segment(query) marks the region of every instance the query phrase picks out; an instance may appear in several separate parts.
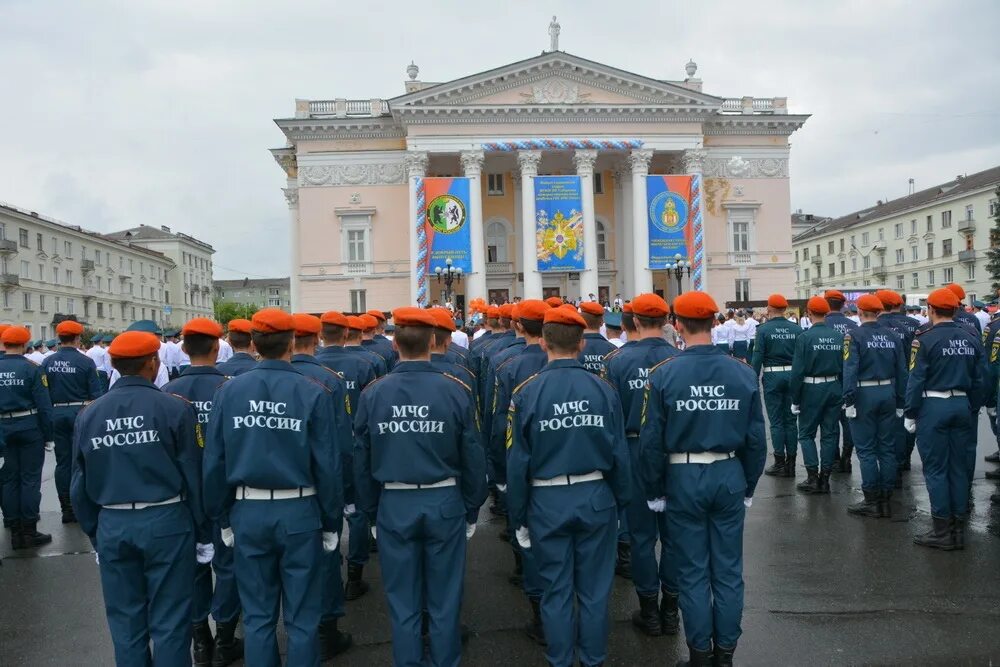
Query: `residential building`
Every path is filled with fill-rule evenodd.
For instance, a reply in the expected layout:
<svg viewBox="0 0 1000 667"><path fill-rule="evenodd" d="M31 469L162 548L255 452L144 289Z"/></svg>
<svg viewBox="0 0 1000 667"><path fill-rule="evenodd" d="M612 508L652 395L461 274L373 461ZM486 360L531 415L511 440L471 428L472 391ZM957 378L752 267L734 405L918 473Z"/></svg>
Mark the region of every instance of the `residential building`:
<svg viewBox="0 0 1000 667"><path fill-rule="evenodd" d="M276 308L291 312L290 289L290 278L257 279L244 278L239 280L216 280L213 284L216 302L225 302L255 306L259 308L269 307Z"/></svg>

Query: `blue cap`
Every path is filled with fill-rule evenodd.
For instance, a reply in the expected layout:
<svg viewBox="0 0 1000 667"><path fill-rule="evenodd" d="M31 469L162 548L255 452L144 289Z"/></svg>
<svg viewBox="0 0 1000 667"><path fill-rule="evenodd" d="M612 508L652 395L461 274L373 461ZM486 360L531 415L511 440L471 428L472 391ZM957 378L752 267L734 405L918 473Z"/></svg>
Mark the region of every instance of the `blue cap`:
<svg viewBox="0 0 1000 667"><path fill-rule="evenodd" d="M58 343L57 339L52 339L45 341L45 345L50 348L52 348L56 347Z"/></svg>
<svg viewBox="0 0 1000 667"><path fill-rule="evenodd" d="M127 327L126 331L140 331L154 334L158 336L162 334L161 330L155 322L151 320L140 320L133 323Z"/></svg>
<svg viewBox="0 0 1000 667"><path fill-rule="evenodd" d="M621 329L622 327L622 314L619 312L607 312L606 310L604 317L604 322L607 327Z"/></svg>
<svg viewBox="0 0 1000 667"><path fill-rule="evenodd" d="M986 304L980 300L976 300L973 302L973 306L979 308L985 308Z"/></svg>
<svg viewBox="0 0 1000 667"><path fill-rule="evenodd" d="M859 311L858 310L857 306L852 304L852 305L849 306L849 312L853 313L857 313Z"/></svg>

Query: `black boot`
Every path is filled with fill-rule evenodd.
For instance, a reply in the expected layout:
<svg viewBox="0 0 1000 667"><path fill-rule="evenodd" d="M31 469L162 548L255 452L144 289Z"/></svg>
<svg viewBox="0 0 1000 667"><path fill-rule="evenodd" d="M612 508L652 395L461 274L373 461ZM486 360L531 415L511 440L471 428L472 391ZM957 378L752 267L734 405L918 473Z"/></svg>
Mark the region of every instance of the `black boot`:
<svg viewBox="0 0 1000 667"><path fill-rule="evenodd" d="M532 611L532 620L526 625L525 629L527 636L540 645L545 646L546 642L544 634L544 629L540 612L540 598L529 598Z"/></svg>
<svg viewBox="0 0 1000 667"><path fill-rule="evenodd" d="M830 494L830 484L829 482L831 473L830 470L825 470L820 472L818 482L818 493L823 494Z"/></svg>
<svg viewBox="0 0 1000 667"><path fill-rule="evenodd" d="M869 490L863 490L864 498L859 502L849 505L847 509L848 513L860 516L876 518L881 516L880 510L882 501L881 496L877 491Z"/></svg>
<svg viewBox="0 0 1000 667"><path fill-rule="evenodd" d="M796 454L786 455L785 467L783 477L790 478L794 478L796 474Z"/></svg>
<svg viewBox="0 0 1000 667"><path fill-rule="evenodd" d="M62 514L62 523L65 524L76 523L77 521L70 499L70 495L60 495L59 498Z"/></svg>
<svg viewBox="0 0 1000 667"><path fill-rule="evenodd" d="M735 651L735 647L731 648L723 648L719 646L714 646L714 656L713 667L733 667L733 658Z"/></svg>
<svg viewBox="0 0 1000 667"><path fill-rule="evenodd" d="M1000 469L995 469L993 470L987 470L985 473L985 478L991 480L1000 480Z"/></svg>
<svg viewBox="0 0 1000 667"><path fill-rule="evenodd" d="M658 595L654 593L650 595L638 595L640 609L632 613L632 624L648 636L659 636L663 633L659 614L658 603Z"/></svg>
<svg viewBox="0 0 1000 667"><path fill-rule="evenodd" d="M818 494L820 491L818 472L817 467L807 467L807 479L804 481L797 484L796 488L800 491L807 494Z"/></svg>
<svg viewBox="0 0 1000 667"><path fill-rule="evenodd" d="M43 533L37 531L37 521L27 522L21 521L21 548L32 548L44 545L50 543L52 539L51 535Z"/></svg>
<svg viewBox="0 0 1000 667"><path fill-rule="evenodd" d="M335 618L322 621L319 626L319 639L320 645L321 661L329 660L347 650L352 644L352 636L339 630L337 626L339 621Z"/></svg>
<svg viewBox="0 0 1000 667"><path fill-rule="evenodd" d="M15 525L17 523L16 520L4 517L3 521L3 525L5 529L12 529Z"/></svg>
<svg viewBox="0 0 1000 667"><path fill-rule="evenodd" d="M662 595L659 610L660 621L662 633L666 635L675 635L679 632L680 622L678 604L678 595L670 593L665 589L661 591Z"/></svg>
<svg viewBox="0 0 1000 667"><path fill-rule="evenodd" d="M953 518L952 531L956 550L963 550L965 545L965 528L966 518L964 517L958 516Z"/></svg>
<svg viewBox="0 0 1000 667"><path fill-rule="evenodd" d="M783 475L786 463L786 455L774 453L774 464L770 467L765 469L764 473L769 476L779 476Z"/></svg>
<svg viewBox="0 0 1000 667"><path fill-rule="evenodd" d="M350 601L357 599L364 595L369 589L369 584L363 580L363 565L349 562L347 568L348 579L345 585L345 599Z"/></svg>
<svg viewBox="0 0 1000 667"><path fill-rule="evenodd" d="M991 504L996 504L1000 505L1000 493L996 493L998 494L993 494L990 496L990 500Z"/></svg>
<svg viewBox="0 0 1000 667"><path fill-rule="evenodd" d="M995 463L1000 463L1000 451L998 451L985 456L984 459L986 462Z"/></svg>
<svg viewBox="0 0 1000 667"><path fill-rule="evenodd" d="M23 537L21 531L21 526L20 521L13 520L10 527L11 533L11 545L14 550L25 548Z"/></svg>
<svg viewBox="0 0 1000 667"><path fill-rule="evenodd" d="M677 667L713 667L713 652L710 650L702 651L695 649L689 645L689 660L677 662Z"/></svg>
<svg viewBox="0 0 1000 667"><path fill-rule="evenodd" d="M914 543L918 545L948 551L955 549L955 537L952 532L951 518L944 518L932 517L932 529L926 533L918 535L913 538Z"/></svg>
<svg viewBox="0 0 1000 667"><path fill-rule="evenodd" d="M629 542L618 541L617 546L617 557L615 571L617 575L623 578L631 580L632 576L631 565L631 546Z"/></svg>
<svg viewBox="0 0 1000 667"><path fill-rule="evenodd" d="M214 639L208 622L206 620L192 624L192 633L193 663L194 667L210 667L212 660L214 644Z"/></svg>
<svg viewBox="0 0 1000 667"><path fill-rule="evenodd" d="M897 474L896 479L894 483L894 489L901 490L903 487L903 480L902 469L897 469Z"/></svg>
<svg viewBox="0 0 1000 667"><path fill-rule="evenodd" d="M843 451L839 459L835 464L834 471L841 473L852 473L852 464L853 444L844 443Z"/></svg>
<svg viewBox="0 0 1000 667"><path fill-rule="evenodd" d="M513 553L515 564L514 572L508 577L508 581L514 586L519 588L523 586L523 563L521 553L516 548L513 549Z"/></svg>
<svg viewBox="0 0 1000 667"><path fill-rule="evenodd" d="M225 667L242 658L244 654L243 641L235 636L236 629L239 621L239 616L228 622L216 622L216 635L212 661L212 667Z"/></svg>
<svg viewBox="0 0 1000 667"><path fill-rule="evenodd" d="M890 518L891 520L893 514L891 505L892 491L888 491L882 490L879 495L878 502L879 518Z"/></svg>

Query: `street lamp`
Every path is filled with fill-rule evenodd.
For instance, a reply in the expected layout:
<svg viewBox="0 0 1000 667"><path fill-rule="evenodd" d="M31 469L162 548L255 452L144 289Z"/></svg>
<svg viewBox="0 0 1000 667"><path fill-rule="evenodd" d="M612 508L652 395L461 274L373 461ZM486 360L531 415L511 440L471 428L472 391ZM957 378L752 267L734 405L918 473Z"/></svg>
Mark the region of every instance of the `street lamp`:
<svg viewBox="0 0 1000 667"><path fill-rule="evenodd" d="M667 271L672 272L677 282L677 293L679 296L682 292L682 279L685 275L690 276L691 272L691 267L690 262L684 259L682 255L679 253L674 256L674 262L667 265Z"/></svg>
<svg viewBox="0 0 1000 667"><path fill-rule="evenodd" d="M445 262L445 267L438 266L434 269L439 285L443 280L445 287L445 302L451 303L452 287L455 282L460 283L463 273L461 267L453 267L453 262L451 258L447 258Z"/></svg>

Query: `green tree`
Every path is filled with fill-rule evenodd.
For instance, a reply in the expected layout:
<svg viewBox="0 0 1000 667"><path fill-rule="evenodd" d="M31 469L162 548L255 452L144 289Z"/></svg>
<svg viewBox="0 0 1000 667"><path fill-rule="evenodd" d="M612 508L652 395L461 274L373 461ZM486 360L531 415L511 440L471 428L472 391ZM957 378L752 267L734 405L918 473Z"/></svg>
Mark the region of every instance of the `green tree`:
<svg viewBox="0 0 1000 667"><path fill-rule="evenodd" d="M246 305L227 301L216 301L214 304L214 313L216 321L224 325L233 319L250 319L255 312L260 309L257 305L253 304Z"/></svg>
<svg viewBox="0 0 1000 667"><path fill-rule="evenodd" d="M993 222L990 232L990 247L987 251L988 262L987 263L987 270L990 275L994 292L1000 288L1000 186L995 190L998 200L994 206L993 217Z"/></svg>

